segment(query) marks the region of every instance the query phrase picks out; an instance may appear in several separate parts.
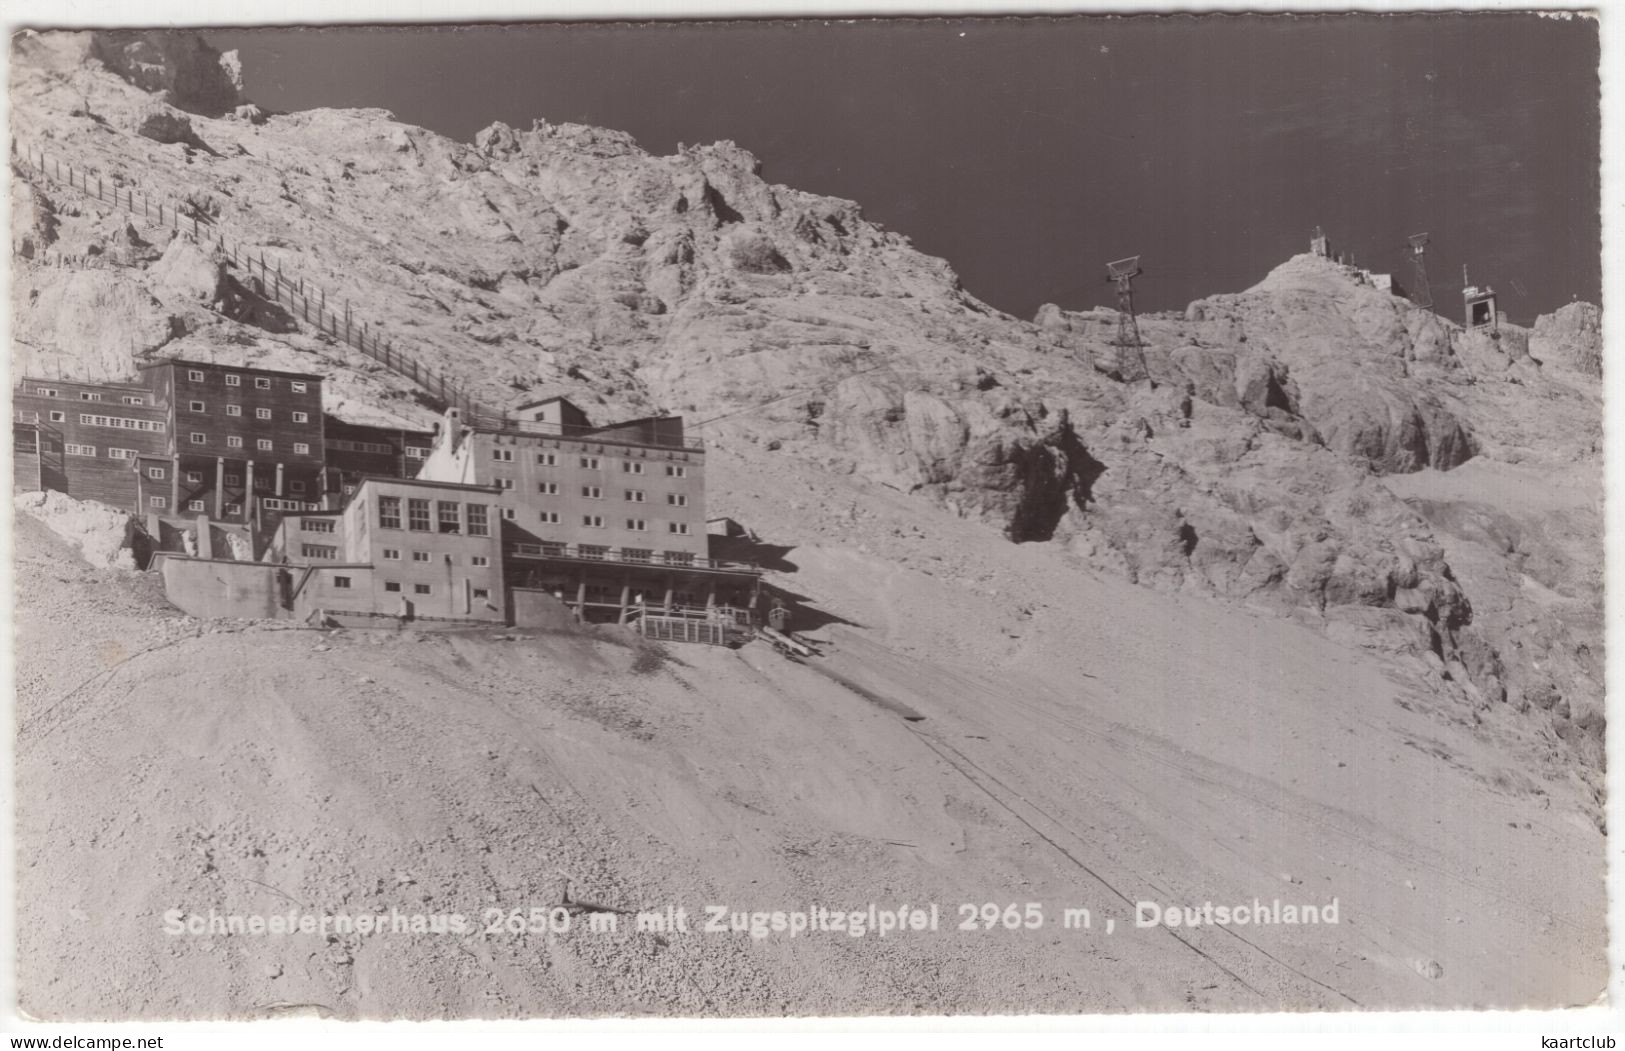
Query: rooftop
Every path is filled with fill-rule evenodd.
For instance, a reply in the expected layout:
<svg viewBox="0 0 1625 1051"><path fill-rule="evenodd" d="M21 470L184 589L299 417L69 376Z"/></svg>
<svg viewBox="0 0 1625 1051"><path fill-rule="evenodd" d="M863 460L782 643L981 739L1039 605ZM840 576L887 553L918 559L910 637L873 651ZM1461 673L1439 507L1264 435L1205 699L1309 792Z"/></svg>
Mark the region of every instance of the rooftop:
<svg viewBox="0 0 1625 1051"><path fill-rule="evenodd" d="M180 358L167 358L153 361L138 363L136 367L141 370L170 366L180 366L226 372L236 372L321 382L325 377L318 374L261 368L253 366L204 362Z"/></svg>

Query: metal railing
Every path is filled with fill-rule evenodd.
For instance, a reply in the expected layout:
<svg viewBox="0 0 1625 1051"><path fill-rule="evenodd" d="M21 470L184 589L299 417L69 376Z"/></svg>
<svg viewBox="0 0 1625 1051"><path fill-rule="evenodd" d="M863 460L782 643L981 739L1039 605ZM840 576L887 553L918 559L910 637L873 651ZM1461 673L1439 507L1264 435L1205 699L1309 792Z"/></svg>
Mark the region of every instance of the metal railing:
<svg viewBox="0 0 1625 1051"><path fill-rule="evenodd" d="M521 558L564 559L582 561L613 563L630 567L691 568L756 573L762 572L754 563L721 560L680 552L617 548L608 546L542 542L514 544L511 554Z"/></svg>
<svg viewBox="0 0 1625 1051"><path fill-rule="evenodd" d="M327 291L304 278L280 257L268 257L263 245L256 250L226 237L218 220L191 201L178 202L172 197L136 189L141 183L123 173L93 173L14 141L12 145L14 168L118 208L224 254L243 272L257 293L289 309L291 317L348 346L416 384L438 408L457 408L467 423L484 430L515 429L519 421L509 411L488 409L441 370L433 370L396 346L392 338L381 336L377 325L359 316L349 300L335 295L330 309Z"/></svg>

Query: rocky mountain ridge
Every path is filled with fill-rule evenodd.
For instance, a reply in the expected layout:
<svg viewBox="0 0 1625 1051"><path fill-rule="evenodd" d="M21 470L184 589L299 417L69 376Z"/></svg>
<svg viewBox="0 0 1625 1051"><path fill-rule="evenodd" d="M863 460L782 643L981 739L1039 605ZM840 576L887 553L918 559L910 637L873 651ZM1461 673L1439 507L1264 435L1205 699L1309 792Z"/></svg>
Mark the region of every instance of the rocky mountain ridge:
<svg viewBox="0 0 1625 1051"><path fill-rule="evenodd" d="M679 411L721 452L781 457L905 492L1143 586L1207 596L1302 619L1359 644L1425 659L1435 684L1473 706L1513 702L1596 758L1601 735L1601 518L1583 495L1601 476L1600 330L1596 308L1573 304L1525 329L1469 330L1361 282L1355 272L1316 256L1294 256L1249 290L1198 300L1181 316L1142 317L1143 350L1113 347L1116 312L1043 308L1031 323L1002 314L963 290L951 268L864 218L858 204L768 183L755 156L727 141L653 157L621 132L539 120L525 131L494 123L465 145L369 109L267 114L244 99L232 66L176 35L38 34L14 43L14 134L118 185L162 192L352 303L394 338L496 406L563 391L601 417ZM201 247L73 193L20 179L14 166L15 322L20 370L111 377L154 353L226 357L328 373L340 415L431 422L408 383L257 301L243 275ZM1516 513L1492 505L1506 485L1562 490ZM1469 465L1480 488L1445 483Z"/></svg>

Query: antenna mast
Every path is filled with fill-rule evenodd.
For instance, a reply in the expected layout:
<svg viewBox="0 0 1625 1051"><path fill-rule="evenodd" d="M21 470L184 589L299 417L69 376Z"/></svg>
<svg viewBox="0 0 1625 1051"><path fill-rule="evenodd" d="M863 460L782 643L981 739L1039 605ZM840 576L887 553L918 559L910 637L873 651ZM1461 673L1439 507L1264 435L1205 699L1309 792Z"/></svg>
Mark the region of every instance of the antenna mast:
<svg viewBox="0 0 1625 1051"><path fill-rule="evenodd" d="M1118 303L1118 329L1113 345L1119 348L1132 348L1137 351L1140 359L1142 374L1150 381L1149 371L1146 367L1142 341L1133 304L1132 280L1143 272L1139 264L1140 256L1131 257L1107 263L1107 282L1115 284ZM1123 355L1120 349L1118 355L1120 364Z"/></svg>
<svg viewBox="0 0 1625 1051"><path fill-rule="evenodd" d="M1419 307L1431 309L1433 302L1424 262L1425 247L1430 241L1428 233L1419 233L1408 238L1411 251L1415 286L1412 291L1412 302Z"/></svg>

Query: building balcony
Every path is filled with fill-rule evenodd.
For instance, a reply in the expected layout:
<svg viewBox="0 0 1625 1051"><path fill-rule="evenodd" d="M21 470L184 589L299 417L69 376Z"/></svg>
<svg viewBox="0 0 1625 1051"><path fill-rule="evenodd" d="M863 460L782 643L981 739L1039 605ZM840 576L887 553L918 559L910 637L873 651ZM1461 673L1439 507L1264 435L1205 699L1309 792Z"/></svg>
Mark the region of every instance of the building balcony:
<svg viewBox="0 0 1625 1051"><path fill-rule="evenodd" d="M527 559L606 563L632 568L692 569L758 575L763 571L753 563L713 559L689 553L632 548L620 548L598 545L542 542L538 544L524 543L514 545L509 552L513 557Z"/></svg>

